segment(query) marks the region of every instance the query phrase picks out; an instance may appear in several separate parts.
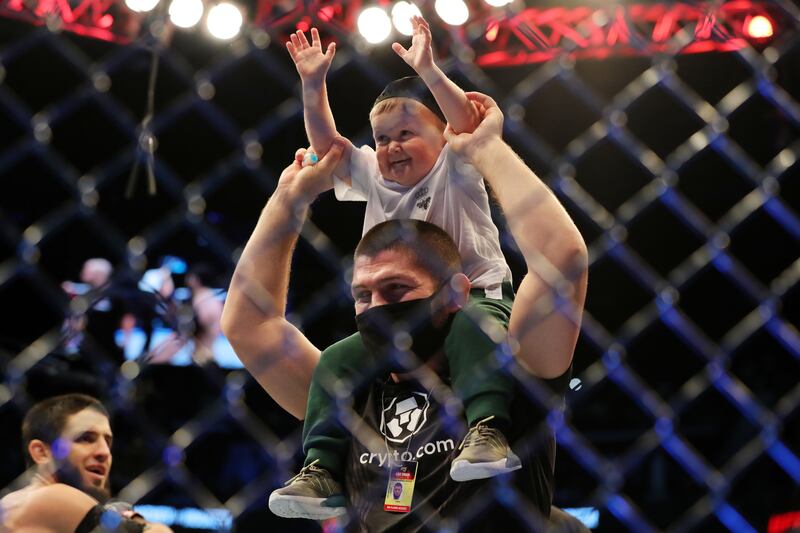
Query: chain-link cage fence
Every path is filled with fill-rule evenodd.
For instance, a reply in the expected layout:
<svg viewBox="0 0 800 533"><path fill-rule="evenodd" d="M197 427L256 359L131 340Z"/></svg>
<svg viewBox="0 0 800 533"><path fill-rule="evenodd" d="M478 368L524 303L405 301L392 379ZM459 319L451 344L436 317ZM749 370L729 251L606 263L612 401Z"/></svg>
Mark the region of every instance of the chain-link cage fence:
<svg viewBox="0 0 800 533"><path fill-rule="evenodd" d="M605 51L581 55L580 37L591 38L590 26L514 20L524 5L492 15L499 32L473 32L431 23L442 69L461 87L493 95L506 115L504 138L550 187L572 216L589 249L589 287L565 410L550 404L528 374L513 370L517 394L550 412L543 425L557 437L554 505L593 510L597 531L782 531L769 518L800 510L800 366L800 192L797 161L800 145L800 9L790 1L764 3L776 23L775 36L765 40L734 39L712 14L739 1L686 5L709 16L690 21L673 19L658 49L637 40L636 9L659 9L667 17L670 4L582 4L629 29L624 46L607 40ZM266 2L274 11L229 44L179 30L157 31L158 20L141 18L142 32L126 43L86 37L52 23L40 26L0 17L0 299L4 309L0 334L0 441L4 455L0 486L12 491L25 481L19 424L35 400L74 390L96 395L110 407L115 438L112 492L179 530L316 531L319 523L279 519L267 510L266 496L302 467L301 424L276 405L244 369L213 325L238 258L281 172L298 147L306 146L298 76L283 44L289 31L314 25L339 45L327 82L338 130L357 145L373 143L368 118L373 100L388 81L411 72L386 43L371 47L335 16L361 3L292 2ZM361 236L364 204L338 202L328 193L315 202L292 260L287 316L319 347L328 346L356 330L349 284L353 251ZM457 520L431 519L428 529L454 531L491 512L512 515L519 531L544 527L526 496L499 481L469 499ZM516 283L526 267L499 210L493 212ZM536 42L572 28L578 37L543 54ZM113 268L109 283L97 291L92 272L107 272L107 263L83 264L90 258L105 258ZM247 6L251 22L265 9L261 3ZM357 427L346 408L339 413L347 428ZM423 14L434 21L433 2L423 2ZM453 396L442 382L441 403ZM531 425L528 445L542 433Z"/></svg>

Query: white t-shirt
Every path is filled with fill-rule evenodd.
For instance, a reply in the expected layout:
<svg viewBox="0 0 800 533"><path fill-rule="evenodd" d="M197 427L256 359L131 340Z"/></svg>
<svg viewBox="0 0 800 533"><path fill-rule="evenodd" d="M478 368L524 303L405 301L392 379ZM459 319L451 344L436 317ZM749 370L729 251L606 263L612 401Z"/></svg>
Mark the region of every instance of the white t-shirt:
<svg viewBox="0 0 800 533"><path fill-rule="evenodd" d="M334 177L336 198L341 201L367 201L363 233L382 222L394 219L416 219L430 222L444 229L453 238L460 252L465 273L476 288L493 289L502 282L511 280L511 273L500 248L499 233L491 218L488 196L482 177L473 166L461 159L445 145L429 174L410 188L385 179L380 175L375 151L367 145L352 151L350 167L352 187Z"/></svg>

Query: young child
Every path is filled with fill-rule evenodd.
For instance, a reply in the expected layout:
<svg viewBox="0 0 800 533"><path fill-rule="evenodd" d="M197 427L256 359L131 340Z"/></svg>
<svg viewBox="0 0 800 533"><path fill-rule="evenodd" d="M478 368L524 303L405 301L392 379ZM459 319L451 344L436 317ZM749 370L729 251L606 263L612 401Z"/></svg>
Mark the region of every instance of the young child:
<svg viewBox="0 0 800 533"><path fill-rule="evenodd" d="M338 200L367 201L364 232L386 220L411 218L430 222L444 229L458 245L464 271L473 286L466 312L456 313L444 343L453 389L462 398L469 427L460 455L452 461L450 475L456 482L484 478L522 468L520 460L511 450L503 434L510 423L509 410L514 386L509 377L490 366L494 346L483 332L489 320L507 330L513 296L511 273L500 248L498 230L492 222L487 194L481 174L450 151L442 134L447 124L457 133L473 131L479 120L479 110L470 102L464 92L443 73L433 61L430 28L423 18L414 16L412 46L407 50L397 42L391 47L419 75L390 82L374 103L370 116L376 148L348 146L335 173L334 188ZM332 362L323 354L311 385L303 435L306 460L302 472L270 495L270 509L279 516L323 519L345 513L341 485L350 433L336 424L336 406L318 381L348 376L353 370L368 367L367 361ZM325 78L336 49L332 42L323 53L318 31L311 29L311 44L299 30L286 45L301 77L306 128L311 147L318 154L326 153L337 134L327 96Z"/></svg>

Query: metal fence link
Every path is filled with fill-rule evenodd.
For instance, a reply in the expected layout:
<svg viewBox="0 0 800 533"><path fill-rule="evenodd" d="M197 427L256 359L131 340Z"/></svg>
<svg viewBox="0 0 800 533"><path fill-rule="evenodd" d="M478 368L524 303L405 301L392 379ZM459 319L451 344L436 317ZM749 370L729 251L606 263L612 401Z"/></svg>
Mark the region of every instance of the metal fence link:
<svg viewBox="0 0 800 533"><path fill-rule="evenodd" d="M551 412L546 421L558 438L555 503L562 507L595 507L601 512L597 531L765 531L769 517L800 504L800 282L800 18L794 2L773 2L791 24L770 46L679 56L682 34L675 36L674 54L576 59L565 53L545 63L508 67L482 66L454 52L440 65L462 88L490 93L506 112L505 138L557 194L577 224L590 250L589 291L566 412L559 409L512 362L506 361L526 396ZM229 45L215 45L176 31L169 46L155 46L159 64L152 123L157 194L148 196L145 173L139 175L129 199L125 195L134 163L144 164L140 141L151 49L140 42L114 44L0 18L0 300L5 311L0 328L0 440L6 459L0 470L0 488L18 486L24 470L18 428L26 408L57 385L97 391L111 408L117 443L112 484L121 498L141 504L223 510L211 529L313 531L316 525L281 521L267 510L265 496L298 470L301 426L269 399L247 373L210 364L179 367L113 359L97 339L88 338L79 354L64 351L63 317L81 315L98 302L87 297L66 298L60 281L76 278L85 259L104 256L114 264L116 277L140 276L167 255L207 264L227 283L251 229L294 150L306 144L298 79L278 32L256 30ZM326 346L354 331L348 282L352 251L360 236L364 208L325 196L316 202L295 255L288 314L317 346ZM367 118L371 102L386 82L405 73L403 63L384 51L365 49L338 27L320 27L341 43L327 82L339 130L357 145L372 142ZM499 485L470 504L476 516L497 503L532 529L542 526L541 517L510 489ZM496 213L504 250L518 282L524 265L500 213ZM437 37L467 49L475 40L443 33ZM343 407L339 421L355 431L357 415ZM347 395L341 383L330 383L332 397ZM456 530L459 524L438 523L439 530ZM442 383L443 403L455 399Z"/></svg>

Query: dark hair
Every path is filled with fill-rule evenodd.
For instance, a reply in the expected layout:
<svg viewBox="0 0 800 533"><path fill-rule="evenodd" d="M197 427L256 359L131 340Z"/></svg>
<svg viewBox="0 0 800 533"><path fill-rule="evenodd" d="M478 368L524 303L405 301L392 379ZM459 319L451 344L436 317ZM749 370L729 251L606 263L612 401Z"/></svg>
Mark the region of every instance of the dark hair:
<svg viewBox="0 0 800 533"><path fill-rule="evenodd" d="M49 445L60 437L66 423L67 418L87 408L92 409L109 418L109 414L101 402L95 398L84 394L72 393L49 398L35 404L25 415L22 426L22 434L23 452L27 466L33 466L33 461L28 451L28 445L33 440L41 440Z"/></svg>
<svg viewBox="0 0 800 533"><path fill-rule="evenodd" d="M410 252L416 263L440 283L445 283L455 274L462 272L461 258L456 245L448 233L439 227L431 223L418 220L408 219L406 220L391 220L383 222L373 227L364 235L356 248L354 257L362 256L373 257L385 250L401 248Z"/></svg>
<svg viewBox="0 0 800 533"><path fill-rule="evenodd" d="M393 98L409 98L418 101L426 107L445 124L448 122L430 90L422 79L418 76L409 76L394 80L388 84L374 102L373 109L383 101Z"/></svg>
<svg viewBox="0 0 800 533"><path fill-rule="evenodd" d="M213 287L217 284L216 273L214 270L209 264L200 262L195 264L189 269L188 274L190 276L195 276L204 287Z"/></svg>

